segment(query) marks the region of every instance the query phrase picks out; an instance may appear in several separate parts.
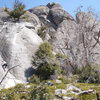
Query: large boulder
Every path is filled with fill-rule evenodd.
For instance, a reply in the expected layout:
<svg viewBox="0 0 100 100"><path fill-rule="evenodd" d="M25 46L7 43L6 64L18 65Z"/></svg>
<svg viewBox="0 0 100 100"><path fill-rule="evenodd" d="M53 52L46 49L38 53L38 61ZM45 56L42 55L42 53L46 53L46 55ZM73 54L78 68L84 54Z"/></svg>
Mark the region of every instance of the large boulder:
<svg viewBox="0 0 100 100"><path fill-rule="evenodd" d="M47 18L47 16L49 12L49 8L46 6L39 6L37 7L36 7L29 9L30 12L35 14L40 18Z"/></svg>
<svg viewBox="0 0 100 100"><path fill-rule="evenodd" d="M62 21L67 19L72 20L74 20L74 18L67 12L57 3L54 3L46 5L50 8L50 10L48 18L54 23L58 26Z"/></svg>
<svg viewBox="0 0 100 100"><path fill-rule="evenodd" d="M10 71L11 74L17 79L25 82L29 76L34 72L31 71L33 71L31 67L32 67L31 63L32 57L38 48L40 44L42 41L42 39L36 34L36 30L35 30L28 28L33 26L31 25L33 24L24 22L20 23L12 23L8 22L4 24L1 30L2 30L0 34L0 53L3 60L7 63L7 67L4 69L8 70L13 67L16 66L18 67L16 67L11 70ZM0 76L1 78L2 76L2 75Z"/></svg>
<svg viewBox="0 0 100 100"><path fill-rule="evenodd" d="M56 8L54 7L62 8L60 4L59 3L51 2L53 3L48 3L47 6L49 9Z"/></svg>
<svg viewBox="0 0 100 100"><path fill-rule="evenodd" d="M39 19L36 15L28 11L25 11L27 12L23 15L21 17L20 21L29 22L33 24L35 25L33 26L36 26L40 24L40 20Z"/></svg>

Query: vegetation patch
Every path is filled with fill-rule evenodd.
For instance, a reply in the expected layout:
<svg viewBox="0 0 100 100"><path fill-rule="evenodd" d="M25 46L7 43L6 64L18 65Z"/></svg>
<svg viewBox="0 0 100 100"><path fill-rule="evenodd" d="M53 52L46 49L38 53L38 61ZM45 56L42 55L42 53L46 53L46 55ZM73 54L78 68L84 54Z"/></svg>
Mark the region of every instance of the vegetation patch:
<svg viewBox="0 0 100 100"><path fill-rule="evenodd" d="M55 71L59 69L59 66L56 60L54 55L53 54L53 50L51 45L49 44L51 43L45 42L41 44L38 51L36 52L35 57L33 57L32 63L35 67L36 65L36 75L39 75L37 76L44 80L46 80L50 78L50 76L56 74L54 73L58 71Z"/></svg>
<svg viewBox="0 0 100 100"><path fill-rule="evenodd" d="M57 58L61 58L64 59L69 58L67 56L60 53L57 53L56 56Z"/></svg>
<svg viewBox="0 0 100 100"><path fill-rule="evenodd" d="M37 34L44 40L45 40L46 34L46 29L48 29L44 26L42 26L38 29Z"/></svg>
<svg viewBox="0 0 100 100"><path fill-rule="evenodd" d="M14 18L15 21L19 21L20 17L27 11L23 10L25 9L25 5L21 2L19 0L15 0L13 7L13 10L11 11L8 10L8 8L5 8L5 10L7 13L7 15L8 13L10 17Z"/></svg>

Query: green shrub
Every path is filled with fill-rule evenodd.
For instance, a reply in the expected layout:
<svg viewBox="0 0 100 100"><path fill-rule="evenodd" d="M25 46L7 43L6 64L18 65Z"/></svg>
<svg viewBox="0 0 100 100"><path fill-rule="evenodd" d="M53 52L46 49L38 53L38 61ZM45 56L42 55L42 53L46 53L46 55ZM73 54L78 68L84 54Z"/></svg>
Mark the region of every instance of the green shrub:
<svg viewBox="0 0 100 100"><path fill-rule="evenodd" d="M86 83L100 83L100 73L92 67L90 66L86 66L84 67L83 67L79 75L79 82Z"/></svg>
<svg viewBox="0 0 100 100"><path fill-rule="evenodd" d="M74 75L79 74L81 73L82 69L77 67L78 66L74 66L72 70L72 74Z"/></svg>
<svg viewBox="0 0 100 100"><path fill-rule="evenodd" d="M66 77L62 76L58 78L58 79L62 81L62 83L66 84L67 82L67 81Z"/></svg>
<svg viewBox="0 0 100 100"><path fill-rule="evenodd" d="M37 34L44 40L46 36L46 27L44 26L42 26L38 29Z"/></svg>
<svg viewBox="0 0 100 100"><path fill-rule="evenodd" d="M96 94L90 93L92 94L86 94L80 95L77 97L81 100L98 100L96 98Z"/></svg>
<svg viewBox="0 0 100 100"><path fill-rule="evenodd" d="M30 83L39 84L40 82L40 78L38 76L34 75L33 74L30 78Z"/></svg>
<svg viewBox="0 0 100 100"><path fill-rule="evenodd" d="M47 58L52 58L53 56L52 49L53 51L53 49L49 42L45 42L41 44L38 51L36 53L36 57L37 55L40 59Z"/></svg>
<svg viewBox="0 0 100 100"><path fill-rule="evenodd" d="M54 56L52 52L54 52L52 50L52 46L47 42L45 42L41 44L38 51L36 53L34 58L33 56L32 63L33 65L37 67L36 73L40 78L45 79L47 79L51 76L49 75L54 75L54 74L57 68L58 70L59 68L58 69L59 65L58 65Z"/></svg>
<svg viewBox="0 0 100 100"><path fill-rule="evenodd" d="M23 90L24 92L25 88L25 85L23 84L18 84L14 87L15 91L22 91Z"/></svg>
<svg viewBox="0 0 100 100"><path fill-rule="evenodd" d="M32 62L33 65L37 67L41 64L40 63L44 62L46 59L52 59L54 56L52 52L52 46L49 44L51 43L45 42L41 44L38 50L35 55L35 57L33 57Z"/></svg>
<svg viewBox="0 0 100 100"><path fill-rule="evenodd" d="M25 5L21 2L19 0L15 0L13 7L13 10L11 11L9 11L6 7L5 10L10 16L10 17L14 18L15 21L18 21L21 16L25 13L25 9L24 11L25 7Z"/></svg>
<svg viewBox="0 0 100 100"><path fill-rule="evenodd" d="M50 75L52 75L56 72L55 71L57 68L58 67L57 64L54 64L46 61L42 63L41 63L38 67L36 72L38 76L44 79L45 79L45 80L50 78Z"/></svg>
<svg viewBox="0 0 100 100"><path fill-rule="evenodd" d="M59 89L65 89L66 88L66 84L62 83L60 84L56 84L56 88Z"/></svg>
<svg viewBox="0 0 100 100"><path fill-rule="evenodd" d="M34 100L32 99L37 100L51 100L52 96L50 92L49 91L48 87L44 84L39 84L41 85L35 86L31 92L31 99Z"/></svg>
<svg viewBox="0 0 100 100"><path fill-rule="evenodd" d="M17 84L16 86L8 89L4 89L0 91L0 100L26 100L30 100L29 96L29 92L28 94L24 84ZM5 98L6 99L4 99L4 98Z"/></svg>

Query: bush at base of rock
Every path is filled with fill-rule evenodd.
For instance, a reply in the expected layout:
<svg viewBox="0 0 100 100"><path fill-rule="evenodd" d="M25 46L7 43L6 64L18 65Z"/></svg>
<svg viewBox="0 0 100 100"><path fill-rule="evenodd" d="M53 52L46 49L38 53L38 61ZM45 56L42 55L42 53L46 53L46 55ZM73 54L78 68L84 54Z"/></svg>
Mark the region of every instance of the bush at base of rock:
<svg viewBox="0 0 100 100"><path fill-rule="evenodd" d="M40 78L38 76L34 75L32 75L29 80L31 80L28 82L35 84L39 84L40 82Z"/></svg>
<svg viewBox="0 0 100 100"><path fill-rule="evenodd" d="M41 44L37 52L36 51L36 56L42 60L45 58L50 58L51 60L54 56L52 52L54 51L52 51L53 49L53 48L49 42L45 42Z"/></svg>
<svg viewBox="0 0 100 100"><path fill-rule="evenodd" d="M40 65L37 69L36 74L42 78L45 79L45 80L50 78L50 75L53 75L55 73L55 69L56 70L58 66L55 64L54 64L47 62L43 62L45 63L41 63Z"/></svg>
<svg viewBox="0 0 100 100"><path fill-rule="evenodd" d="M100 73L92 67L90 66L86 66L82 68L81 73L79 73L79 80L78 81L82 83L100 83Z"/></svg>
<svg viewBox="0 0 100 100"><path fill-rule="evenodd" d="M24 84L17 84L16 86L8 89L2 89L0 92L0 100L30 100L30 94L28 90L26 89Z"/></svg>
<svg viewBox="0 0 100 100"><path fill-rule="evenodd" d="M31 99L38 100L51 100L52 96L50 92L49 91L49 90L45 84L41 84L35 87L34 88L31 92Z"/></svg>
<svg viewBox="0 0 100 100"><path fill-rule="evenodd" d="M35 55L35 57L33 57L32 62L33 66L36 66L36 75L38 75L41 79L45 80L49 79L51 75L53 75L57 73L57 70L59 70L59 64L57 62L56 58L53 53L52 47L49 42L45 42L41 44L38 50Z"/></svg>
<svg viewBox="0 0 100 100"><path fill-rule="evenodd" d="M37 32L38 35L44 40L45 40L46 34L46 28L47 27L43 26L39 28Z"/></svg>

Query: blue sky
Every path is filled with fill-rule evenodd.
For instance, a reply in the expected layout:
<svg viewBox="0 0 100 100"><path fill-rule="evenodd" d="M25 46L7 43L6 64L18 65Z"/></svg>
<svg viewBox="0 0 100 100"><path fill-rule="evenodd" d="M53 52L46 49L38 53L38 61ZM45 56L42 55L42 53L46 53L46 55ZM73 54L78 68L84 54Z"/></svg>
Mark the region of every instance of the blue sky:
<svg viewBox="0 0 100 100"><path fill-rule="evenodd" d="M84 9L88 8L89 7L93 7L91 8L95 9L96 12L100 12L100 0L19 0L21 1L26 5L26 9L27 9L40 5L44 5L50 2L57 2L61 4L63 8L71 14L74 15L75 12L77 8L81 5L82 5ZM14 0L0 0L0 7L5 7L6 6L10 8L12 8L12 3L13 5Z"/></svg>

